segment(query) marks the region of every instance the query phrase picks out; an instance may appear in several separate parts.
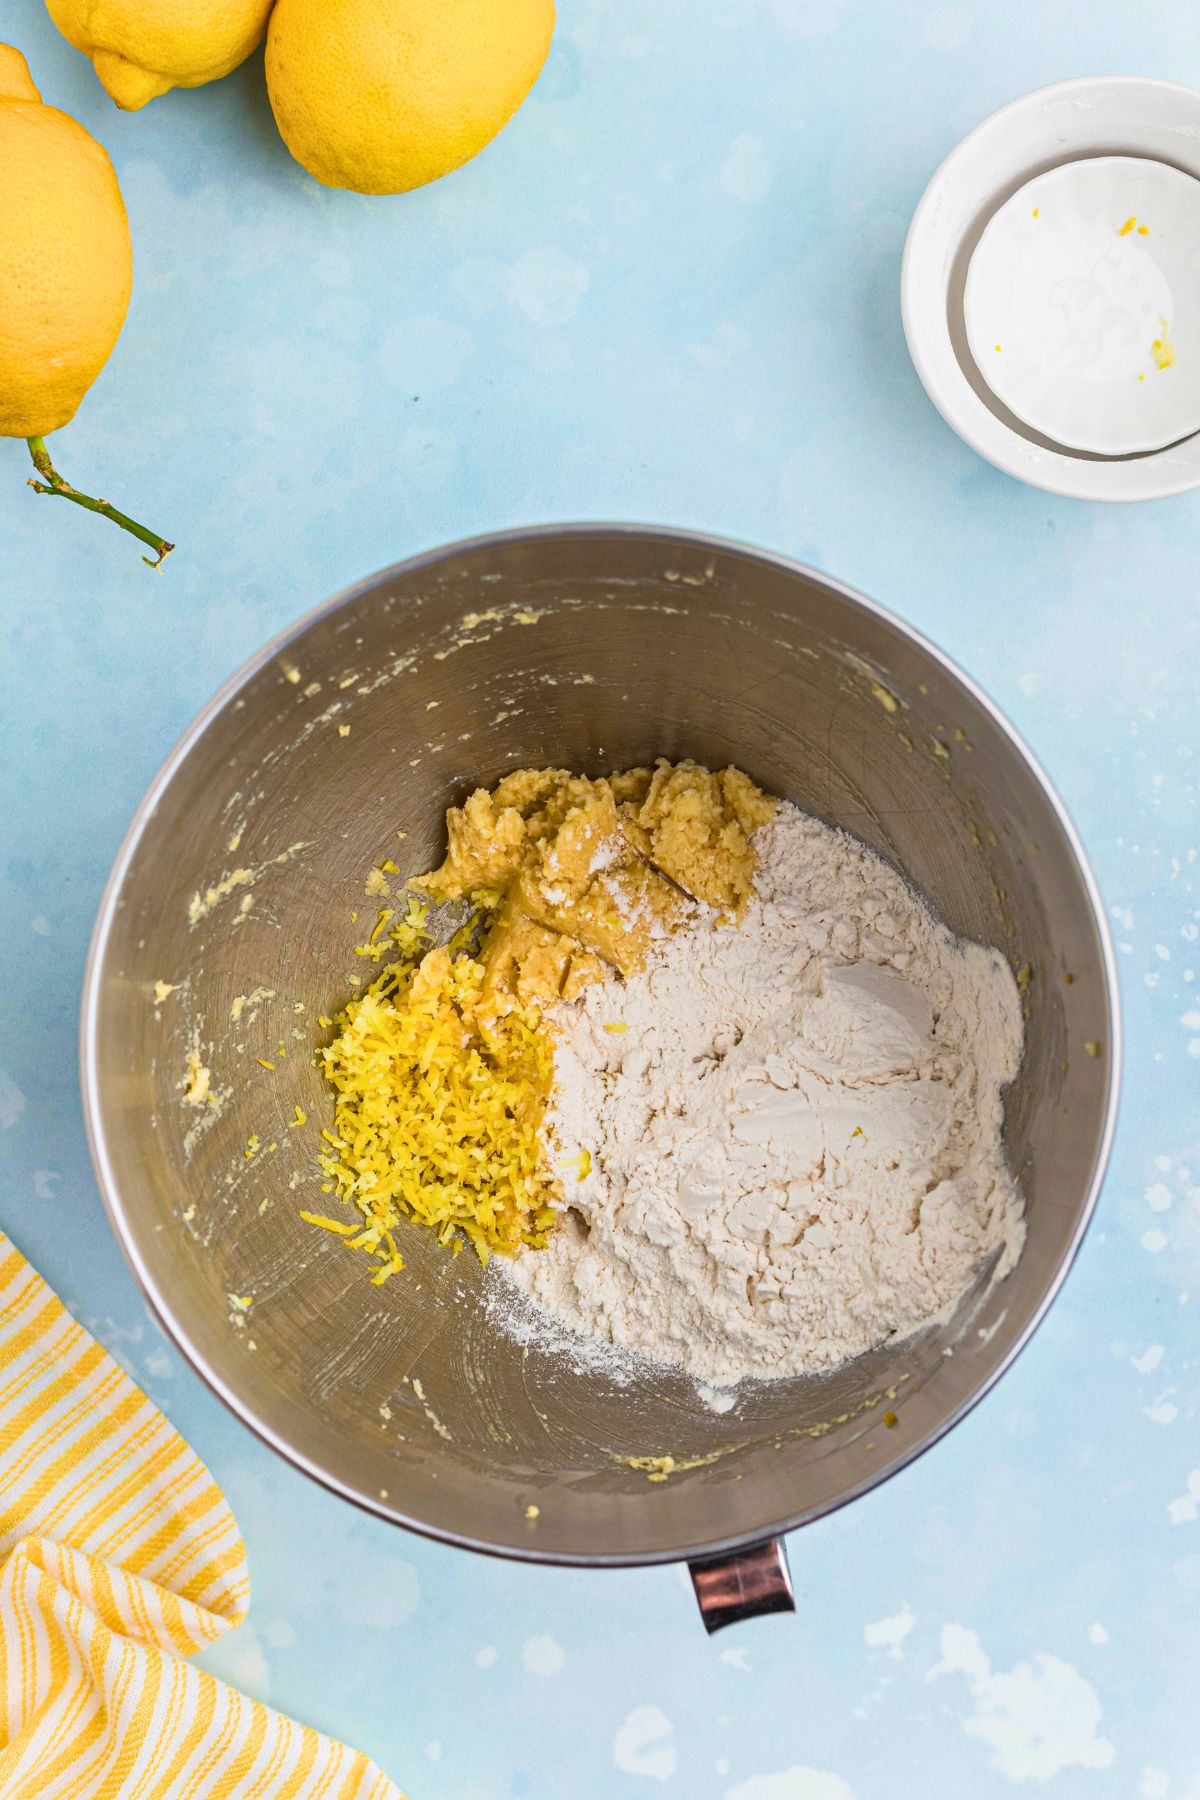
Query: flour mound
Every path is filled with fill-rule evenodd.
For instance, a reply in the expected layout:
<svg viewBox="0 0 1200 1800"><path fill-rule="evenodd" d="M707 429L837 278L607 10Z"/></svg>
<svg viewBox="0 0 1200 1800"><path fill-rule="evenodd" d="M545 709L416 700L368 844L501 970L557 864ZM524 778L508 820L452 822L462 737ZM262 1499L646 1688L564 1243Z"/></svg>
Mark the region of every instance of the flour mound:
<svg viewBox="0 0 1200 1800"><path fill-rule="evenodd" d="M1014 1265L1024 1238L1022 1200L1004 1161L1002 1091L1017 1073L1023 1041L1019 998L1012 972L997 952L954 938L887 864L861 844L782 803L756 835L756 889L739 926L707 920L658 944L641 974L593 988L554 1012L556 1089L550 1120L551 1141L569 1211L547 1246L502 1264L508 1277L562 1325L713 1383L816 1372L918 1328L958 1301L993 1253L999 1276Z"/></svg>

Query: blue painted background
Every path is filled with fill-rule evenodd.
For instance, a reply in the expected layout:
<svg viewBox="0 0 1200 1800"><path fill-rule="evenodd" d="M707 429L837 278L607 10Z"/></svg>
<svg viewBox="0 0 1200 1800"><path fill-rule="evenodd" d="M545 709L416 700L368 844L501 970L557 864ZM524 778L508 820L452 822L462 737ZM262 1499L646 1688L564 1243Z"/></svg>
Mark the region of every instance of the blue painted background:
<svg viewBox="0 0 1200 1800"><path fill-rule="evenodd" d="M1200 818L1200 494L1129 510L1093 508L1024 489L978 460L938 419L909 367L897 312L898 265L907 219L933 167L962 133L1000 103L1044 81L1090 72L1146 72L1200 85L1200 12L1192 3L934 5L906 0L565 0L545 76L512 127L478 161L436 186L392 201L325 192L293 164L274 132L257 58L226 82L119 115L34 0L6 0L0 32L24 49L46 97L83 119L113 154L131 215L137 268L132 314L111 363L56 451L69 479L110 495L180 545L157 578L113 528L28 493L24 446L0 441L0 794L0 1222L203 1453L234 1502L253 1560L252 1623L207 1660L250 1690L368 1748L418 1800L620 1800L658 1792L704 1800L899 1800L1012 1794L1199 1800L1200 1458L1197 1309L1200 1304ZM792 552L881 597L946 645L995 695L1054 773L1096 862L1120 947L1129 1054L1122 1124L1096 1227L1051 1318L1016 1368L943 1447L887 1487L792 1541L799 1611L706 1641L677 1571L581 1574L508 1567L421 1542L361 1517L284 1468L222 1412L151 1326L106 1227L85 1149L74 1068L77 1000L90 925L111 857L143 787L190 716L239 661L291 617L364 572L446 539L516 523L581 515L692 524Z"/></svg>

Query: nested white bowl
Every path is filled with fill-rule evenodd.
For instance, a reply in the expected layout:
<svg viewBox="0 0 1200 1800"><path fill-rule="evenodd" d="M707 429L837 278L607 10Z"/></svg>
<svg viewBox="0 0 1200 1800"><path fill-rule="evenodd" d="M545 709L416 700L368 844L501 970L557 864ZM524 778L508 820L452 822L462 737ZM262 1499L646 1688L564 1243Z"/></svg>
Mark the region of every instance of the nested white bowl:
<svg viewBox="0 0 1200 1800"><path fill-rule="evenodd" d="M965 328L963 298L971 255L998 208L1033 177L1079 157L1131 156L1156 159L1200 179L1200 91L1146 77L1104 76L1072 80L1035 90L990 115L951 152L932 178L914 214L905 247L901 281L902 316L909 349L923 385L939 411L964 440L1000 469L1044 490L1082 499L1123 502L1165 497L1200 486L1200 433L1155 452L1109 457L1063 448L1017 419L990 390L971 355Z"/></svg>

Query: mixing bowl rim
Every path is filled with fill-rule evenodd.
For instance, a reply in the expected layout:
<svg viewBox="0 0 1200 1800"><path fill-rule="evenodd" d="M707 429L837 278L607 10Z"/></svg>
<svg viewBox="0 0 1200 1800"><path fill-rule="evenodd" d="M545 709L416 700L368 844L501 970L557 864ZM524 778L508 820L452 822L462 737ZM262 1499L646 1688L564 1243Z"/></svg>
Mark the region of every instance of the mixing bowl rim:
<svg viewBox="0 0 1200 1800"><path fill-rule="evenodd" d="M650 1566L729 1555L817 1521L882 1485L939 1443L988 1394L1028 1344L1063 1285L1093 1217L1110 1158L1117 1120L1122 1058L1120 994L1115 952L1097 881L1070 814L1043 767L998 706L957 662L910 622L840 580L784 554L743 541L678 527L631 522L579 521L517 527L476 535L423 551L349 585L284 628L242 663L187 725L150 782L123 837L104 888L89 949L82 991L80 1025L80 1074L85 1126L94 1171L110 1226L152 1316L198 1376L242 1425L291 1465L329 1491L377 1517L435 1541L512 1561L581 1568ZM621 539L648 538L700 551L750 557L825 588L856 609L887 624L919 648L974 698L1029 770L1055 815L1080 875L1100 945L1108 1026L1103 1128L1083 1202L1068 1245L1024 1328L999 1362L962 1401L912 1446L898 1451L888 1463L827 1501L748 1531L719 1539L639 1553L560 1551L481 1540L408 1514L347 1484L277 1432L208 1363L152 1279L126 1215L110 1158L100 1096L98 1025L104 965L125 878L142 837L169 785L216 718L250 681L318 623L387 584L462 556L519 544L601 535Z"/></svg>

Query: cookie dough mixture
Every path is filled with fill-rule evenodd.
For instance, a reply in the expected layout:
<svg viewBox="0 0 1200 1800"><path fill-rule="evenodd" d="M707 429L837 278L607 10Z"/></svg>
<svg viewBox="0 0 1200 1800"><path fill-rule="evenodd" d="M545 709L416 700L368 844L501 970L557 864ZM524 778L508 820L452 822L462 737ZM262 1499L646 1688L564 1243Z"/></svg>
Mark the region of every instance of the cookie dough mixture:
<svg viewBox="0 0 1200 1800"><path fill-rule="evenodd" d="M627 977L643 965L649 946L699 916L700 907L737 917L748 899L756 860L749 836L770 817L775 803L736 768L713 774L695 764L660 761L653 771L641 768L593 780L558 770L522 770L505 777L493 791L481 789L447 815L449 850L445 863L415 884L443 898L468 897L496 909L484 945L483 1005L498 1010L513 1002L539 1005L576 997L585 987L615 972Z"/></svg>
<svg viewBox="0 0 1200 1800"><path fill-rule="evenodd" d="M593 984L635 976L653 946L701 919L739 917L749 897L755 862L750 835L771 816L775 803L735 768L714 775L696 764L658 764L592 780L561 770L520 770L447 813L449 852L441 867L412 881L396 906L383 906L362 957L389 964L366 993L348 1004L319 1060L336 1093L334 1124L321 1157L322 1193L349 1203L350 1218L308 1211L303 1216L377 1259L377 1283L404 1267L393 1232L404 1214L426 1225L456 1251L469 1241L485 1261L491 1251L541 1250L556 1222L562 1192L542 1127L554 1069L547 1009L574 1000ZM465 903L467 919L447 946L431 947L430 909L445 901ZM371 891L392 898L383 867L373 872Z"/></svg>
<svg viewBox="0 0 1200 1800"><path fill-rule="evenodd" d="M1023 1039L1017 983L1000 954L954 938L887 864L856 841L763 794L743 773L664 763L592 780L559 770L521 770L449 811L446 861L393 896L384 864L368 886L387 901L360 955L386 964L367 992L347 1006L320 1057L337 1099L323 1160L323 1191L346 1203L342 1216L304 1215L374 1257L378 1282L403 1267L394 1232L402 1216L421 1222L456 1251L468 1243L555 1322L716 1383L821 1370L919 1326L956 1304L982 1270L1006 1272L1023 1243L1022 1201L1004 1161L1002 1093L1017 1071ZM450 942L435 942L436 908L457 907Z"/></svg>
<svg viewBox="0 0 1200 1800"><path fill-rule="evenodd" d="M781 803L752 841L758 859L753 894L739 922L708 916L653 947L641 970L555 1008L555 1086L547 1123L569 1212L544 1249L503 1265L512 1282L570 1326L716 1383L821 1370L920 1326L957 1302L987 1263L1003 1275L1019 1255L1024 1233L1022 1201L1003 1157L1001 1092L1018 1070L1023 1033L1017 983L1000 954L954 938L890 867L860 844Z"/></svg>

